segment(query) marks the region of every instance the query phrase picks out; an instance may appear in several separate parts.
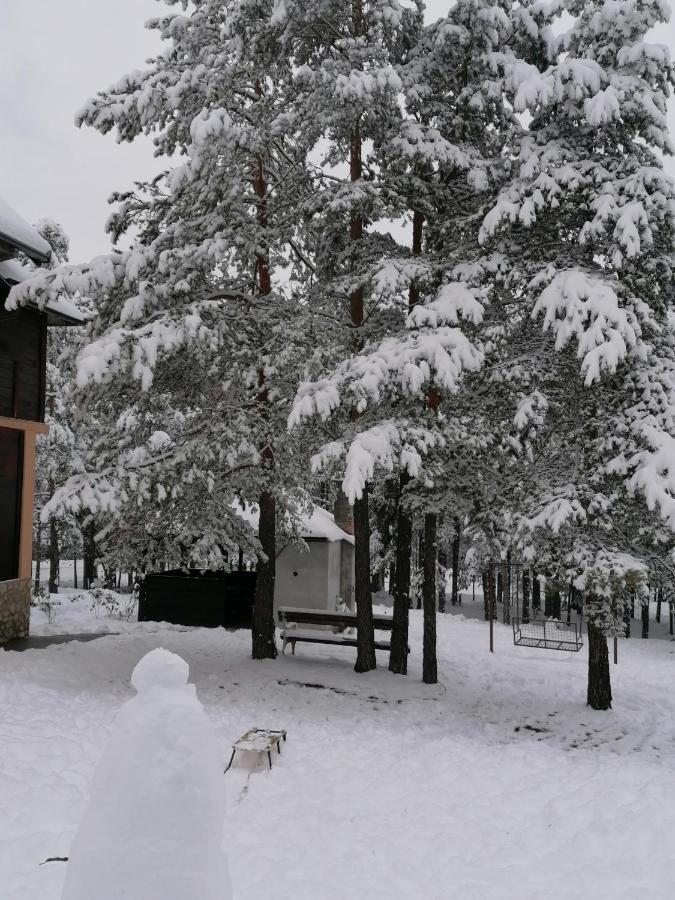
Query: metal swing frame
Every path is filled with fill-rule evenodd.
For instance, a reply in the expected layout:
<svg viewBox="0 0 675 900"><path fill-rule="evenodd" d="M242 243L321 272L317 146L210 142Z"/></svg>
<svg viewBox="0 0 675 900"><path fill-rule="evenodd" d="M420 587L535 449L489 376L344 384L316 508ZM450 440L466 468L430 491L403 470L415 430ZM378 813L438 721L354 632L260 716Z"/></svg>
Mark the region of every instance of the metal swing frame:
<svg viewBox="0 0 675 900"><path fill-rule="evenodd" d="M568 616L566 621L530 615L526 617L519 615L519 599L522 563L510 563L508 602L515 646L572 652L579 652L583 646L582 632L583 616L583 609L579 610L579 621L571 621L570 597L568 597ZM511 587L515 583L515 604L511 592ZM491 610L491 621L495 611ZM515 579L512 578L515 571Z"/></svg>
<svg viewBox="0 0 675 900"><path fill-rule="evenodd" d="M580 629L575 622L567 623L559 620L539 618L537 619L529 618L525 620L521 617L512 617L514 645L519 646L555 650L579 652L583 646L583 642Z"/></svg>

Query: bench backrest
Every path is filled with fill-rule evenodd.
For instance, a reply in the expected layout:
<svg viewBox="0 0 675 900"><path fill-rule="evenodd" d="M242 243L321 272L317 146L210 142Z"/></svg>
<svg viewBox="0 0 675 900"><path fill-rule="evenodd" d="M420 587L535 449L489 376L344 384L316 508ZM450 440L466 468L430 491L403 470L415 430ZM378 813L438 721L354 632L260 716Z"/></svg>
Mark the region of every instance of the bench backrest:
<svg viewBox="0 0 675 900"><path fill-rule="evenodd" d="M355 627L357 623L356 613L336 612L325 610L320 610L280 607L278 611L279 622L283 625L293 624L304 625L336 625L348 627ZM383 630L392 630L392 616L379 615L373 615L374 629Z"/></svg>

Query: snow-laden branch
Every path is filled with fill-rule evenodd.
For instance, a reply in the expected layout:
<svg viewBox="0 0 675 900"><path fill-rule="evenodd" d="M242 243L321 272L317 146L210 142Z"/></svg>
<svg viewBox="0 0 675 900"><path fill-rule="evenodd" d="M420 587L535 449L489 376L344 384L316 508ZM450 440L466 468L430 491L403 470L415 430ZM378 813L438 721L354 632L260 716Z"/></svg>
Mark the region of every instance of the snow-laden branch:
<svg viewBox="0 0 675 900"><path fill-rule="evenodd" d="M372 480L377 468L390 472L397 470L407 471L411 477L418 477L421 468L423 456L432 448L442 444L442 437L436 432L417 426L413 426L407 421L385 420L359 433L350 440L330 442L323 446L319 452L311 458L312 472L317 473L343 460L345 468L342 488L350 503L362 497L365 485Z"/></svg>
<svg viewBox="0 0 675 900"><path fill-rule="evenodd" d="M461 283L444 284L433 301L416 306L409 315L406 324L407 331L394 337L388 337L342 363L330 377L300 384L288 421L289 430L315 415L325 420L344 402L361 413L371 404L378 404L386 396L421 397L432 383L449 393L457 393L463 373L478 370L483 362L483 352L455 325L462 319L477 325L482 320L483 310L480 292Z"/></svg>
<svg viewBox="0 0 675 900"><path fill-rule="evenodd" d="M622 306L614 287L603 278L590 275L580 269L560 271L542 292L534 306L532 314L533 318L543 315L543 330L551 330L555 337L556 350L563 350L574 337L578 343L578 357L582 359L581 370L585 377L585 384L589 385L600 378L602 372L615 373L618 364L626 357L629 349L636 346L641 331L634 316Z"/></svg>

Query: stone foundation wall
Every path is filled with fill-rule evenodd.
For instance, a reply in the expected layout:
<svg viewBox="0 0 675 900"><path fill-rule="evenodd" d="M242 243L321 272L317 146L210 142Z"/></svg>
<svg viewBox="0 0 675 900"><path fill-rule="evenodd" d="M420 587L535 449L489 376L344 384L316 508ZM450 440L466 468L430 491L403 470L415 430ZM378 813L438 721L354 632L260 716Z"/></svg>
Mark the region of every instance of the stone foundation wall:
<svg viewBox="0 0 675 900"><path fill-rule="evenodd" d="M0 645L15 638L28 636L29 628L31 593L31 580L27 578L7 581L0 581Z"/></svg>

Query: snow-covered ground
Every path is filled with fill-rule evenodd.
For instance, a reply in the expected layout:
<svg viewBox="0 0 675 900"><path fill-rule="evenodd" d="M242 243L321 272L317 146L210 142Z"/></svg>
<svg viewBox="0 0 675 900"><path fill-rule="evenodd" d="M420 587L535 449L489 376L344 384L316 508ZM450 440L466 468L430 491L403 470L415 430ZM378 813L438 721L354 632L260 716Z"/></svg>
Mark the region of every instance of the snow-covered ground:
<svg viewBox="0 0 675 900"><path fill-rule="evenodd" d="M88 643L70 643L22 652L0 651L0 897L4 900L58 900L65 871L64 862L41 863L48 857L65 856L87 801L89 783L120 705L134 694L129 675L145 652L160 645L185 657L199 696L216 729L225 764L231 742L251 726L287 729L288 739L271 772L237 761L224 778L227 792L226 849L236 899L338 900L420 898L551 900L555 898L656 900L672 896L672 835L675 830L675 700L671 689L675 644L669 640L621 641L618 666L612 666L615 710L600 714L585 708L586 655L513 648L510 629L496 625L496 655L488 654L486 624L456 615L439 616L440 685L421 684L421 615L412 611L410 673L404 678L386 672L386 654L379 654L379 671L359 676L352 671L354 650L302 645L296 655L259 663L249 659L251 634L94 618L85 602L66 600L51 626L37 610L32 633L120 631Z"/></svg>

